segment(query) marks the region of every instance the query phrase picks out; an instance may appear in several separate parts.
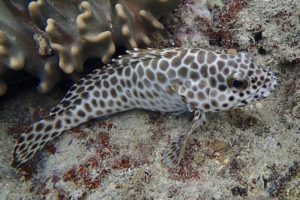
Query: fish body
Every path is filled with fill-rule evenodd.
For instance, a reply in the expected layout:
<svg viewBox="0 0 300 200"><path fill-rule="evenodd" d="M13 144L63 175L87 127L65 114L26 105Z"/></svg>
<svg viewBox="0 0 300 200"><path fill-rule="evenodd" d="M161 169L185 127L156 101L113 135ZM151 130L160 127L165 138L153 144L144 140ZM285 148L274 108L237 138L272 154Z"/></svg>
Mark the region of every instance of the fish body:
<svg viewBox="0 0 300 200"><path fill-rule="evenodd" d="M201 49L170 48L172 49L150 49L129 51L127 55L121 56L110 64L101 69L96 70L73 85L59 104L53 108L48 117L32 125L27 133L22 134L15 145L13 166L18 167L29 160L50 141L57 137L62 133L91 119L108 115L132 109L142 109L165 112L194 112L194 119L190 130L173 140L170 145L170 150L165 153L165 162L170 166L176 166L180 163L189 135L204 124L206 112L217 112L241 107L266 98L278 85L277 79L273 73L256 65L253 58L248 53L241 53L234 55L209 51Z"/></svg>

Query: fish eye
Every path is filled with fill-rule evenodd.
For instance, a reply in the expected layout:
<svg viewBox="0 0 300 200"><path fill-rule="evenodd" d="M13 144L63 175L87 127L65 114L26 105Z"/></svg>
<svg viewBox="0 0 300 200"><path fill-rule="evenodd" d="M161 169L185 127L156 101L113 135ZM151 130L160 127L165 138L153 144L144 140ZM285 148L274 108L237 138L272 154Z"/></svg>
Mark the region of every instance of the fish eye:
<svg viewBox="0 0 300 200"><path fill-rule="evenodd" d="M248 86L248 81L244 80L239 80L237 79L232 78L228 79L227 83L230 88L234 88L240 90L246 89Z"/></svg>

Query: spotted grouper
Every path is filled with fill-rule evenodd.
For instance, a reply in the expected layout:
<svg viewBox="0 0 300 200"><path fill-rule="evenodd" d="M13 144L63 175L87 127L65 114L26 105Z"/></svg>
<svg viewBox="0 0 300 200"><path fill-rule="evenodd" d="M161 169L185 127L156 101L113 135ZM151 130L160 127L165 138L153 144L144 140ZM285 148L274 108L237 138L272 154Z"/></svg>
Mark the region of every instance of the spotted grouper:
<svg viewBox="0 0 300 200"><path fill-rule="evenodd" d="M276 76L270 71L262 68L254 63L254 59L247 53L231 54L219 53L202 49L171 48L162 50L156 49L135 49L116 59L110 64L93 72L73 85L59 104L53 108L48 117L33 124L28 132L22 134L15 145L12 166L18 167L29 160L50 141L62 134L63 132L94 118L105 116L133 109L144 109L154 111L179 113L188 112L194 112L193 122L190 129L172 140L164 156L164 162L171 167L175 167L180 164L190 135L206 122L205 113L223 111L245 106L263 99L270 95L275 89L278 84Z"/></svg>

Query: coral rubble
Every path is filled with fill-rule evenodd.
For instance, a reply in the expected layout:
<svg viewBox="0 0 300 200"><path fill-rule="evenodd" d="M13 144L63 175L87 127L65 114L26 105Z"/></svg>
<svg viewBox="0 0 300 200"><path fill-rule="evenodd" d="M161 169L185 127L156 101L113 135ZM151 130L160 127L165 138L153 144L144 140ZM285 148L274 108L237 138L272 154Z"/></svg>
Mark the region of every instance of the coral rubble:
<svg viewBox="0 0 300 200"><path fill-rule="evenodd" d="M90 0L86 1L78 0L39 0L35 1L25 0L21 1L11 0L3 0L0 4L0 95L3 95L7 89L5 82L8 71L24 70L39 78L40 82L38 88L40 92L47 92L56 83L61 79L62 74L66 74L70 77L75 74L83 70L83 63L89 58L100 58L103 63L108 63L115 52L116 47L121 47L132 48L140 46L148 46L150 43L149 35L154 31L163 29L163 25L157 20L161 15L175 8L182 0L112 0L108 1L104 0Z"/></svg>

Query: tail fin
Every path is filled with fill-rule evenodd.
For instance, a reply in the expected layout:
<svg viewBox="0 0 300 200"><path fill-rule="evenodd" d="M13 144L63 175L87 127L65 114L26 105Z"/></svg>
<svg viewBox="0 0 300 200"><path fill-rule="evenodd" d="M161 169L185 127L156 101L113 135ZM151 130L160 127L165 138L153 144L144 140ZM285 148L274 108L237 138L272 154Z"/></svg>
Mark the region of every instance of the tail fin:
<svg viewBox="0 0 300 200"><path fill-rule="evenodd" d="M18 140L14 148L13 159L12 166L17 168L21 166L21 165L29 160L50 141L62 134L66 130L70 129L86 121L84 118L79 120L74 117L72 112L69 110L56 114L52 115L36 123L31 127L27 133L23 133Z"/></svg>

